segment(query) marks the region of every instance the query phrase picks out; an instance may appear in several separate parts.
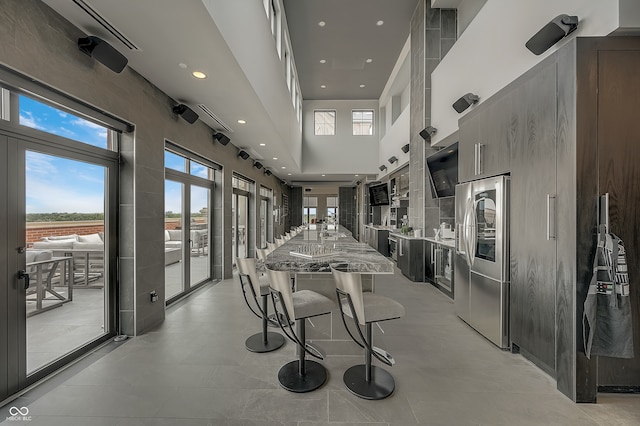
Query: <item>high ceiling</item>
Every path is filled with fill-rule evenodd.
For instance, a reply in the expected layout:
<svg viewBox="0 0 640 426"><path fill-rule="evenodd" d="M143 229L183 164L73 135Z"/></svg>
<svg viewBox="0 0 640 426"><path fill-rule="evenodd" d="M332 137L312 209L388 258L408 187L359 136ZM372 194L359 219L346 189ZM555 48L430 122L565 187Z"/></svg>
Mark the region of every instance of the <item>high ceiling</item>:
<svg viewBox="0 0 640 426"><path fill-rule="evenodd" d="M215 130L221 130L220 121L226 126L233 145L248 150L252 157L271 169L277 176L289 182L331 182L335 184L355 181L354 175L309 175L302 170L300 159L286 142L288 135L281 130L292 123L276 123L273 118L291 116L291 103L285 91L275 110L266 110L258 94L252 89L249 74L256 70L240 67L238 52L232 51L224 32L234 32L237 37L250 33L253 38L268 28L268 21L264 20L265 29L251 27L242 19L232 22L222 22L214 15L222 8L232 9L236 16L249 13L265 16L261 0L253 0L250 7L235 0L42 0L86 33L103 38L127 56L130 67L176 101L187 104L200 115L200 120ZM292 47L303 99L379 99L409 33L410 21L418 0L284 0ZM125 45L104 26L103 22L114 28L135 45L133 49ZM190 75L195 68L214 76L200 81ZM260 55L245 52L243 58L255 61ZM204 113L199 106L205 106L219 121ZM325 21L324 27L317 26L320 21Z"/></svg>
<svg viewBox="0 0 640 426"><path fill-rule="evenodd" d="M308 100L345 99L379 99L402 48L409 35L411 17L417 6L417 0L284 0L284 4L295 62L298 73L303 99Z"/></svg>

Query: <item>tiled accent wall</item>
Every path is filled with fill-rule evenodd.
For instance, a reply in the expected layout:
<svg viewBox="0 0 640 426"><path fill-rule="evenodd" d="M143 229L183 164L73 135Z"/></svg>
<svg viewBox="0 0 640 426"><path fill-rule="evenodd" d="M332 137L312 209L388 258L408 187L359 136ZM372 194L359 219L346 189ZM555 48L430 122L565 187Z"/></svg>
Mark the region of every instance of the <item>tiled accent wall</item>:
<svg viewBox="0 0 640 426"><path fill-rule="evenodd" d="M425 127L425 24L425 5L429 0L420 0L411 21L411 78L410 101L410 173L409 190L410 202L408 213L410 226L418 229L423 227L424 205L423 195L424 191L424 152L425 142L418 133Z"/></svg>
<svg viewBox="0 0 640 426"><path fill-rule="evenodd" d="M409 224L415 228L429 230L438 226L440 217L440 209L438 200L433 198L429 189L428 177L425 168L425 158L437 151L419 136L420 131L431 124L431 82L430 75L455 42L457 31L457 13L455 9L443 9L431 8L429 0L419 1L411 23L411 53L412 57L411 82L411 108L410 129L411 135ZM436 122L433 127L438 127Z"/></svg>
<svg viewBox="0 0 640 426"><path fill-rule="evenodd" d="M289 212L291 223L291 227L298 226L302 224L302 217L303 195L302 187L293 187L291 190L291 195L289 208Z"/></svg>
<svg viewBox="0 0 640 426"><path fill-rule="evenodd" d="M350 230L355 236L357 233L355 228L357 225L357 220L356 189L353 187L339 187L339 208L338 212L339 220L339 224Z"/></svg>

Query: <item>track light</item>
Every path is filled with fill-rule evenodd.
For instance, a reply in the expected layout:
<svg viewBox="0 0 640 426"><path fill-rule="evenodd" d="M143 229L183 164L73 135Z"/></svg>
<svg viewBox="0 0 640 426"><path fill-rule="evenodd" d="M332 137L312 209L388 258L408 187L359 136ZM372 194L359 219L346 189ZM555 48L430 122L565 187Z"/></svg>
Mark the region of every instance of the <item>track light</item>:
<svg viewBox="0 0 640 426"><path fill-rule="evenodd" d="M403 146L402 145L401 151L402 149L403 153L405 153L409 152L410 148L410 146L411 145L407 144Z"/></svg>
<svg viewBox="0 0 640 426"><path fill-rule="evenodd" d="M120 73L128 63L128 59L114 48L110 44L96 36L90 36L78 39L78 46L81 52L93 58L103 64L116 73Z"/></svg>
<svg viewBox="0 0 640 426"><path fill-rule="evenodd" d="M540 55L562 39L577 29L579 20L577 16L570 16L565 14L561 14L556 17L541 29L525 43L525 47L536 55Z"/></svg>
<svg viewBox="0 0 640 426"><path fill-rule="evenodd" d="M247 160L250 156L251 155L247 152L243 150L241 150L238 152L238 156L244 160Z"/></svg>
<svg viewBox="0 0 640 426"><path fill-rule="evenodd" d="M381 165L380 167L379 165L379 170L382 171L386 170L387 169L386 165Z"/></svg>
<svg viewBox="0 0 640 426"><path fill-rule="evenodd" d="M470 106L476 104L480 98L476 95L472 93L467 93L459 99L452 105L456 112L461 113L466 110Z"/></svg>
<svg viewBox="0 0 640 426"><path fill-rule="evenodd" d="M395 163L398 160L396 156L393 156L389 158L388 161L391 164Z"/></svg>
<svg viewBox="0 0 640 426"><path fill-rule="evenodd" d="M436 128L432 126L427 126L426 128L419 132L420 135L425 141L430 140L431 137L437 132L437 128Z"/></svg>
<svg viewBox="0 0 640 426"><path fill-rule="evenodd" d="M271 170L267 169L266 170L265 168L264 173L267 176L271 176L272 174Z"/></svg>
<svg viewBox="0 0 640 426"><path fill-rule="evenodd" d="M191 124L195 123L199 117L197 113L195 113L192 109L187 106L183 104L175 105L172 110L174 114L178 115L186 121Z"/></svg>
<svg viewBox="0 0 640 426"><path fill-rule="evenodd" d="M224 134L219 132L215 132L217 133L213 134L213 139L219 141L222 145L226 146L230 141L230 138Z"/></svg>
<svg viewBox="0 0 640 426"><path fill-rule="evenodd" d="M253 165L255 167L258 169L261 169L263 167L262 163L261 163L257 161L255 161Z"/></svg>

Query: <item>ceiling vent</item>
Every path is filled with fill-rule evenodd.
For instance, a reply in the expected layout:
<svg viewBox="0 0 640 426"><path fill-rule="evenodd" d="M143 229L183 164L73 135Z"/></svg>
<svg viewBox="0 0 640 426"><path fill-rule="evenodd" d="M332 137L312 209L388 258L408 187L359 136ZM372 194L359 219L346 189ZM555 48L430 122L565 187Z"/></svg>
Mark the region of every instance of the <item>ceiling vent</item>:
<svg viewBox="0 0 640 426"><path fill-rule="evenodd" d="M210 108L203 104L198 104L198 107L211 119L216 123L216 127L214 127L214 130L223 130L227 132L233 132L233 130L229 127L220 119L217 116Z"/></svg>
<svg viewBox="0 0 640 426"><path fill-rule="evenodd" d="M120 41L124 46L133 51L141 51L141 49L137 46L128 38L117 29L94 9L88 4L83 0L73 0L74 3L86 14L90 17L116 39ZM92 33L95 31L91 31Z"/></svg>

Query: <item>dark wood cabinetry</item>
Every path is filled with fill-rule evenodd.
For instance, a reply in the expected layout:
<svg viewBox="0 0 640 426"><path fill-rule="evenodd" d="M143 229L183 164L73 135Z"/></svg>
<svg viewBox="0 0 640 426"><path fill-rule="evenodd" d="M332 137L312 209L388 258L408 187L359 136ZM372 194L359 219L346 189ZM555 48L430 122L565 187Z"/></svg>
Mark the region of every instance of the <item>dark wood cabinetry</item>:
<svg viewBox="0 0 640 426"><path fill-rule="evenodd" d="M640 276L640 224L636 213L640 208L640 151L637 146L640 135L637 119L640 108L640 37L575 38L460 120L460 144L459 177L461 182L506 172L511 173L510 278L510 340L527 357L554 377L559 390L576 402L595 402L599 385L614 388L637 388L640 384L640 287L631 287L635 359L623 359L600 357L585 358L582 334L583 307L592 272L599 195L610 193L610 230L626 241L629 276L635 282Z"/></svg>
<svg viewBox="0 0 640 426"><path fill-rule="evenodd" d="M424 278L424 266L423 241L422 239L398 237L397 240L397 266L406 277L412 281L417 282L423 282Z"/></svg>
<svg viewBox="0 0 640 426"><path fill-rule="evenodd" d="M390 256L389 249L389 243L388 239L389 235L389 230L385 229L381 229L369 226L365 226L365 232L367 233L365 242L370 246L388 258Z"/></svg>

